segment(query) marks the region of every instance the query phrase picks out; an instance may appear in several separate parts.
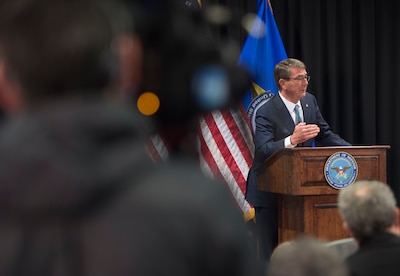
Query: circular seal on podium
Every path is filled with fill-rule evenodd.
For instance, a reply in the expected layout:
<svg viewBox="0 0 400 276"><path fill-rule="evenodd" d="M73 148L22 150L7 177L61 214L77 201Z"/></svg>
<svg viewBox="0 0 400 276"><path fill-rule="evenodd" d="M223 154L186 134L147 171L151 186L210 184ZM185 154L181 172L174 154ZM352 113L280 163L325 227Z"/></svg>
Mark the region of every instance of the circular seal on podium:
<svg viewBox="0 0 400 276"><path fill-rule="evenodd" d="M324 168L324 174L326 180L330 186L336 189L341 189L346 187L355 182L358 172L358 166L356 161L354 157L350 154L346 152L336 152L329 157L326 162Z"/></svg>

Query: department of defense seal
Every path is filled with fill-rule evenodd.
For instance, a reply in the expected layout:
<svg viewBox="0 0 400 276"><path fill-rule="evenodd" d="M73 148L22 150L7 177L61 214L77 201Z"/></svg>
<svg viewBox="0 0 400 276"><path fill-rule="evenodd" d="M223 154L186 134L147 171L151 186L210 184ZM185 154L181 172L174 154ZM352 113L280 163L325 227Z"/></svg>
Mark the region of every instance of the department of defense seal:
<svg viewBox="0 0 400 276"><path fill-rule="evenodd" d="M346 152L338 152L331 155L326 162L324 168L324 172L325 178L329 185L336 189L341 189L346 187L353 183L356 180L358 172L358 166L356 161L354 157L350 154Z"/></svg>
<svg viewBox="0 0 400 276"><path fill-rule="evenodd" d="M259 108L272 98L272 97L274 94L269 90L260 94L253 99L248 107L247 113L250 120L251 126L254 134L255 132L255 128L256 128L255 124L255 120L256 114Z"/></svg>

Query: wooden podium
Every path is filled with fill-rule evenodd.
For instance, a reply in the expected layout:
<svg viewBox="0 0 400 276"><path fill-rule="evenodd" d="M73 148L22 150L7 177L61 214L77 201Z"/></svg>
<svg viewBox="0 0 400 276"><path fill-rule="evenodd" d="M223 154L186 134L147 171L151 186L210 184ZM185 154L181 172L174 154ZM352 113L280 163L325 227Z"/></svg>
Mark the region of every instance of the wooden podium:
<svg viewBox="0 0 400 276"><path fill-rule="evenodd" d="M319 147L311 148L303 147L290 149L284 148L278 150L265 161L265 167L260 171L258 179L258 189L278 194L278 223L279 227L278 234L279 243L292 239L301 234L312 234L322 239L329 241L348 237L347 233L342 229L342 221L337 209L337 195L339 190L330 186L325 178L324 166L329 157L338 152L346 152L353 156L357 163L358 171L356 180L372 179L381 181L386 183L386 152L391 146L354 146L350 147Z"/></svg>

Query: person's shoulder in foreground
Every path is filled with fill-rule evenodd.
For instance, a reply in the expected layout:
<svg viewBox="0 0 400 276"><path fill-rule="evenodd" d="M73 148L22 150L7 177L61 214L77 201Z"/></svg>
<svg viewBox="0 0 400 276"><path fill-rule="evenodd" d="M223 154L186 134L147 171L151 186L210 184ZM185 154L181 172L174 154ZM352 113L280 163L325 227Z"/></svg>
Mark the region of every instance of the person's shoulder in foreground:
<svg viewBox="0 0 400 276"><path fill-rule="evenodd" d="M346 261L352 275L368 276L371 275L399 275L400 269L398 264L400 252L399 221L399 215L394 195L390 187L385 183L373 180L362 180L354 183L340 191L338 199L339 210L343 220L345 229L355 238L359 245L358 249L354 254L349 256Z"/></svg>

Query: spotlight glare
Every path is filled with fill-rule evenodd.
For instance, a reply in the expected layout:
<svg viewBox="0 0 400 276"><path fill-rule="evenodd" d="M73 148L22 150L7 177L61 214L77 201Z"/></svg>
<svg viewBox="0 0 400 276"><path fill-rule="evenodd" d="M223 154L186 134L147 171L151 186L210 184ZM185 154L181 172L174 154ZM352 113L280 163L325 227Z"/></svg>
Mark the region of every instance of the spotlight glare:
<svg viewBox="0 0 400 276"><path fill-rule="evenodd" d="M144 115L149 116L154 115L158 110L160 106L160 102L159 98L155 93L151 92L143 92L139 97L137 101L137 107L140 113Z"/></svg>

